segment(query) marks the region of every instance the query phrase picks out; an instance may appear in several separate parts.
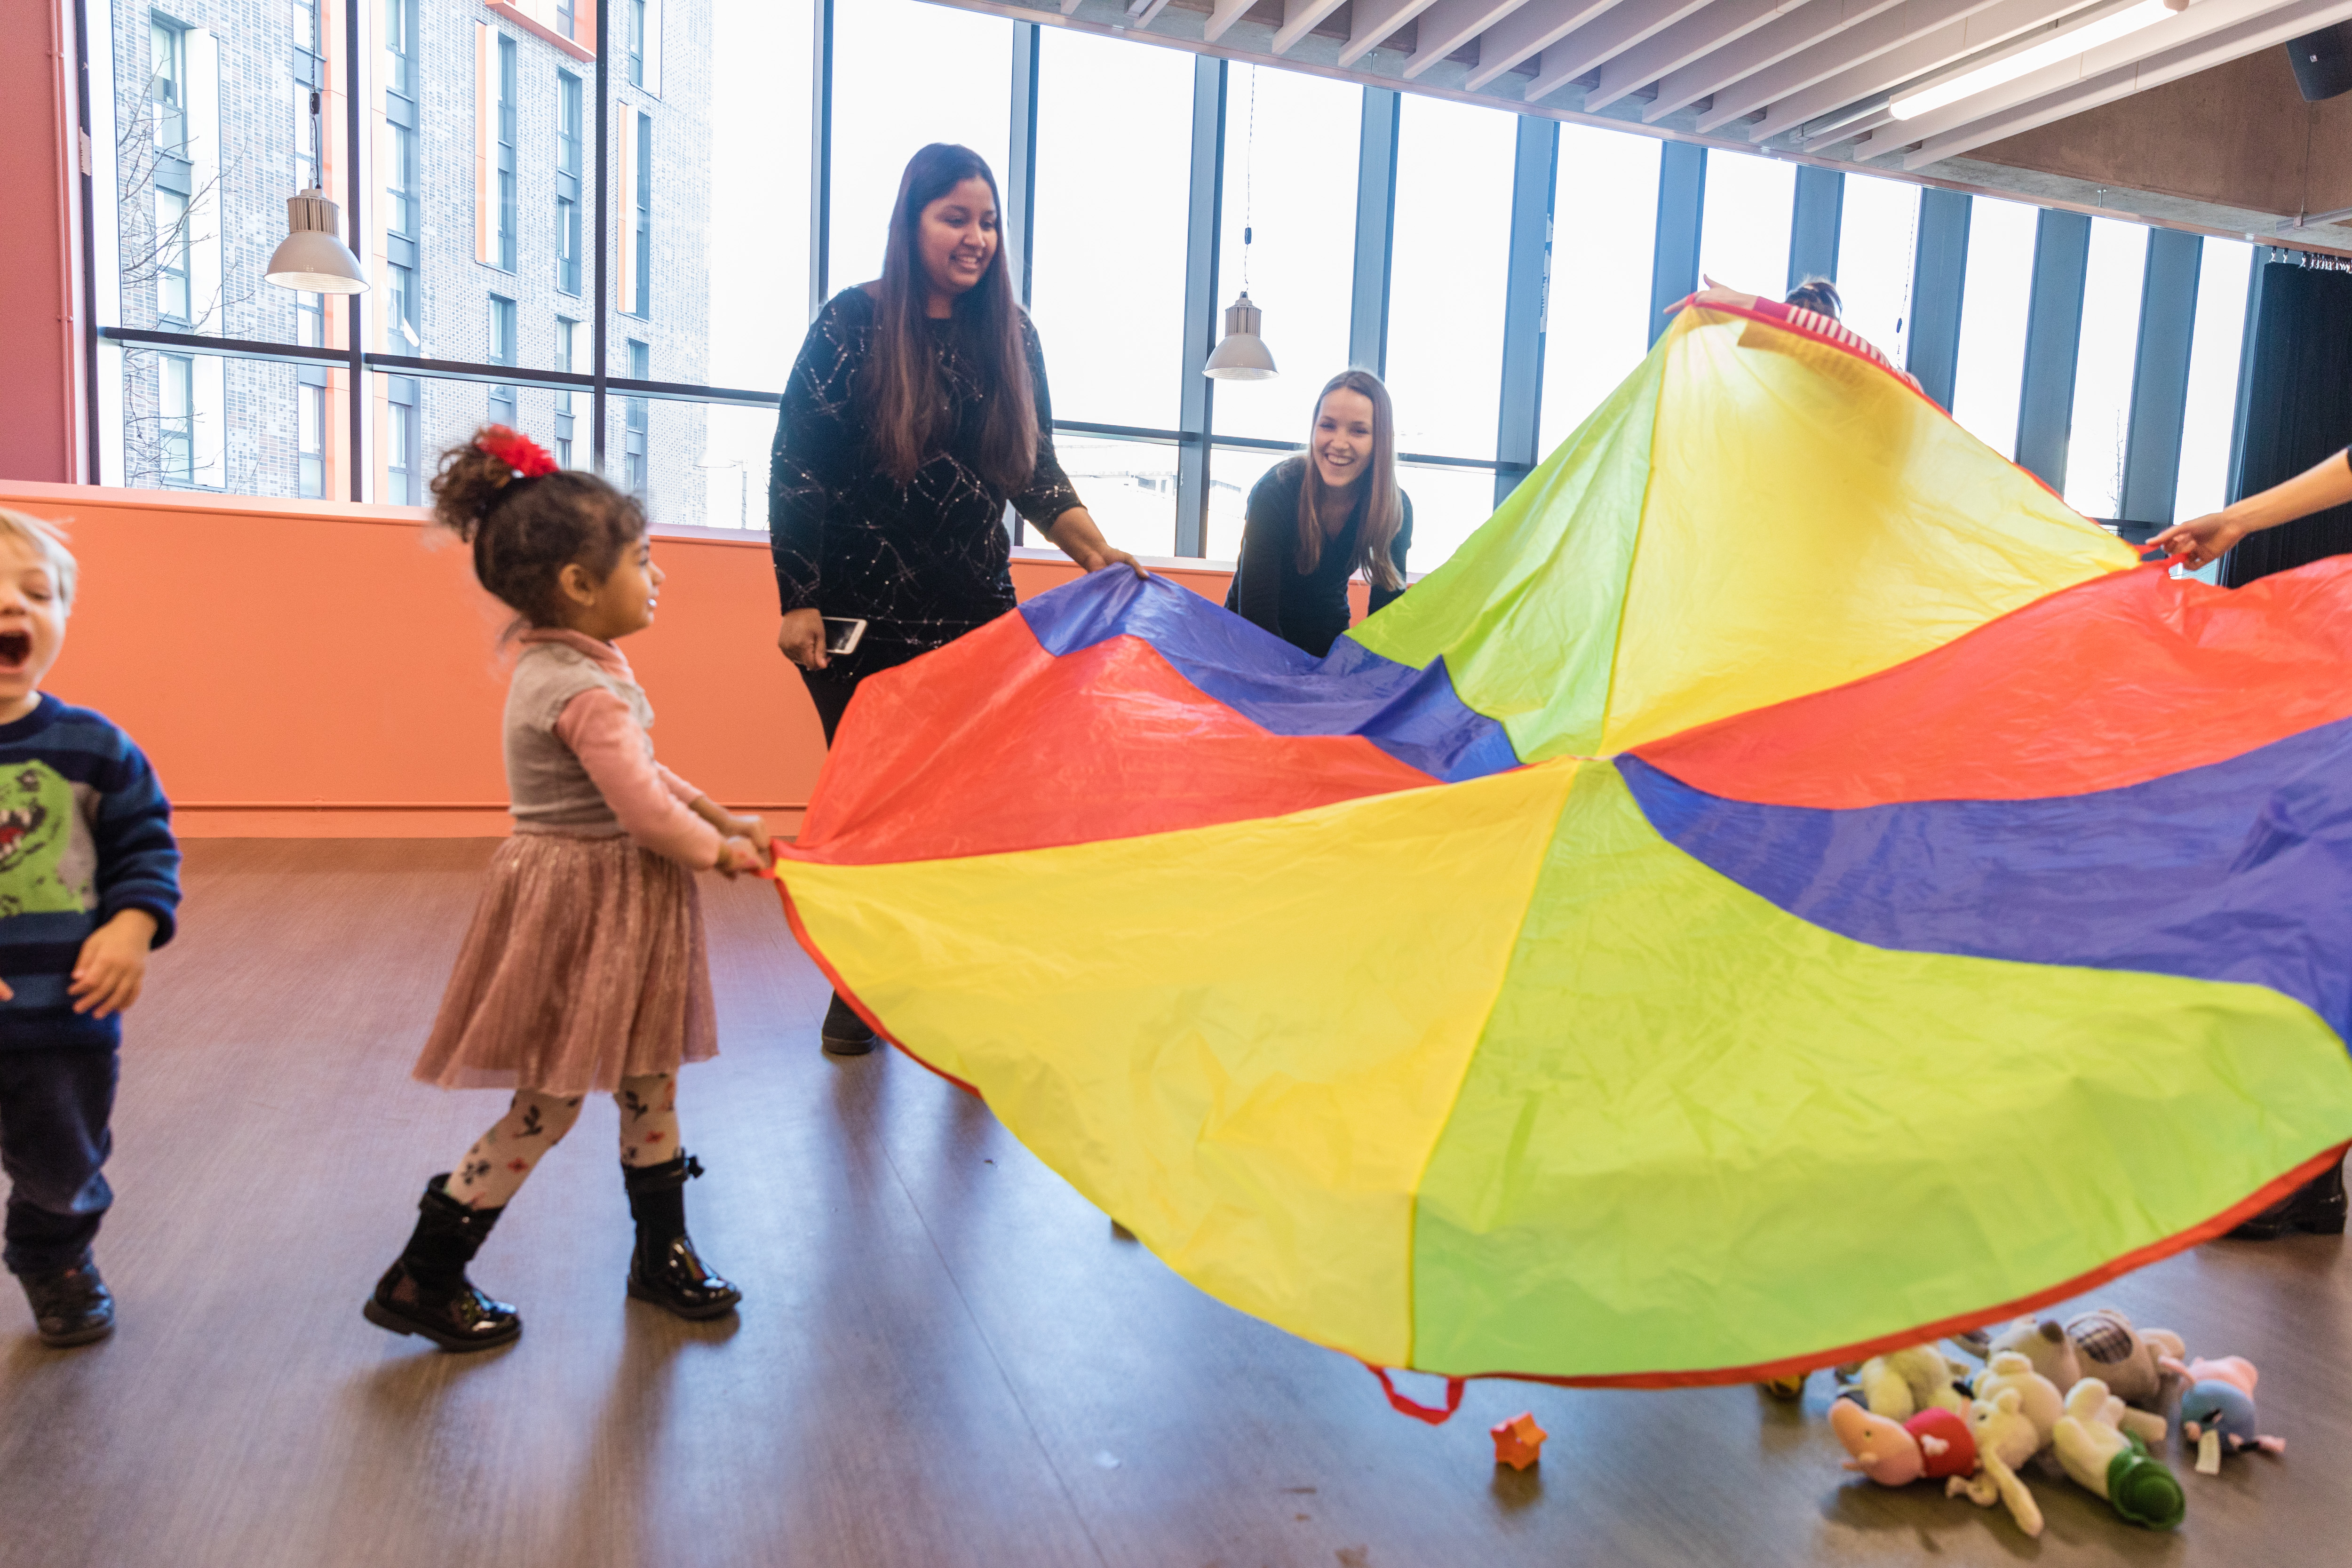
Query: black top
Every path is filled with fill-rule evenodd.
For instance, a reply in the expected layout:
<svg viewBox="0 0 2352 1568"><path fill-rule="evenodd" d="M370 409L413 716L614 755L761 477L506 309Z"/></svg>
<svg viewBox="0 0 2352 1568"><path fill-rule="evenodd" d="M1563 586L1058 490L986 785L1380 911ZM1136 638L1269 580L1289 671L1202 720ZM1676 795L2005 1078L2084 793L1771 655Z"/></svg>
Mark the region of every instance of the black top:
<svg viewBox="0 0 2352 1568"><path fill-rule="evenodd" d="M862 617L869 623L856 653L832 658L831 672L851 678L906 662L1015 607L1003 510L1009 499L1025 519L1043 527L1080 503L1054 452L1047 386L1039 340L1024 314L1022 324L1040 426L1035 468L1027 486L1011 498L981 477L977 463L988 395L977 366L959 341L955 319L930 321L946 405L948 438L902 486L879 469L853 388L869 353L877 307L862 287L833 296L812 325L785 388L772 460L769 526L782 610L816 607L827 616Z"/></svg>
<svg viewBox="0 0 2352 1568"><path fill-rule="evenodd" d="M1314 572L1302 574L1297 566L1299 500L1308 458L1300 454L1272 468L1253 489L1247 500L1241 557L1225 606L1319 658L1327 654L1333 641L1350 625L1348 584L1353 573L1358 532L1370 490L1365 481L1341 532L1326 540ZM1398 574L1402 577L1413 527L1411 499L1399 489L1402 518L1390 552ZM1404 592L1371 585L1369 608L1376 613Z"/></svg>

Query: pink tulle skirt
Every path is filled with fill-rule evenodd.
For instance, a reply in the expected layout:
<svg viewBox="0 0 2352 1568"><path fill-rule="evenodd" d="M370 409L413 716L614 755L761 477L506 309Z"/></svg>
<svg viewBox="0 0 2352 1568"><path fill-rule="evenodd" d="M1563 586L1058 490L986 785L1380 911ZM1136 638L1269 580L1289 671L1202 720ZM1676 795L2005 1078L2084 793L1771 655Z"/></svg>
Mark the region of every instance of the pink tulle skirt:
<svg viewBox="0 0 2352 1568"><path fill-rule="evenodd" d="M590 838L519 833L499 847L437 1017L413 1076L446 1088L520 1088L560 1096L614 1092L623 1079L663 1072L717 1055L715 1016L698 890L689 870L621 837Z"/></svg>

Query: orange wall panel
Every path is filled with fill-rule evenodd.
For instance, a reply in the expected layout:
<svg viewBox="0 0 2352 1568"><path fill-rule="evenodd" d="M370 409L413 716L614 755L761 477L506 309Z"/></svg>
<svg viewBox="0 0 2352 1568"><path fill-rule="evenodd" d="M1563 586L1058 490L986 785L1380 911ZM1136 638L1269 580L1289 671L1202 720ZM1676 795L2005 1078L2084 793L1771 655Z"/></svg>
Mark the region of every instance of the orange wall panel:
<svg viewBox="0 0 2352 1568"><path fill-rule="evenodd" d="M426 524L422 509L0 482L0 502L65 524L83 573L65 651L47 686L61 699L101 710L125 727L153 759L187 836L486 836L507 830L499 728L508 665L500 634L511 616L472 581L467 550ZM655 737L663 761L730 806L763 810L777 831L793 832L824 758L822 732L797 673L774 649L778 611L766 538L662 534L654 547L666 576L656 626L624 645L658 713ZM1027 552L1014 565L1015 590L1025 599L1076 575L1069 563ZM1222 599L1229 575L1217 568L1180 566L1165 574L1206 596Z"/></svg>

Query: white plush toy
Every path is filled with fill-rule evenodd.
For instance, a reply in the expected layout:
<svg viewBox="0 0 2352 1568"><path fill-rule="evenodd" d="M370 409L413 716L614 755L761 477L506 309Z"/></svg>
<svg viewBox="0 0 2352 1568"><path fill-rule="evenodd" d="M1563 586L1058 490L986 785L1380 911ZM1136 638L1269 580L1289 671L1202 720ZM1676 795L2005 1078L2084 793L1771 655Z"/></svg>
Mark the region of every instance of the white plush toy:
<svg viewBox="0 0 2352 1568"><path fill-rule="evenodd" d="M1874 1357L1863 1363L1857 1377L1865 1407L1873 1414L1900 1423L1927 1408L1943 1408L1966 1416L1970 1402L1954 1387L1954 1377L1965 1375L1968 1368L1945 1357L1932 1343L1910 1347Z"/></svg>
<svg viewBox="0 0 2352 1568"><path fill-rule="evenodd" d="M1976 1374L1971 1386L1978 1402L1995 1400L2004 1390L2017 1393L2020 1410L2032 1423L2038 1436L2037 1449L2051 1446L2056 1425L2063 1413L2063 1394L2051 1380L2039 1373L2025 1355L2013 1352L1995 1352L1986 1367Z"/></svg>
<svg viewBox="0 0 2352 1568"><path fill-rule="evenodd" d="M2038 1452L2043 1440L2035 1422L2022 1410L2022 1390L2011 1385L2000 1389L1990 1399L1979 1398L1971 1405L1970 1428L1976 1444L1979 1470L1971 1477L1951 1476L1947 1482L1948 1496L1966 1494L1979 1507L1990 1507L1997 1500L2004 1502L2020 1529L2030 1537L2038 1537L2044 1524L2038 1504L2016 1471Z"/></svg>

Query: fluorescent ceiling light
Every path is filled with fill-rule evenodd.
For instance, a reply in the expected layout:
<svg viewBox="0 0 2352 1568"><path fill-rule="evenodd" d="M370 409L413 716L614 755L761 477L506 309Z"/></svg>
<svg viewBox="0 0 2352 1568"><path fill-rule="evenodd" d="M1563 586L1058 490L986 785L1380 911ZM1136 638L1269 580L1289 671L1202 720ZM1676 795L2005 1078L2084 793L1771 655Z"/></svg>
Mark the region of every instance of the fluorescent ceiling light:
<svg viewBox="0 0 2352 1568"><path fill-rule="evenodd" d="M2189 0L2141 0L2137 4L2109 13L2080 27L2056 34L2044 41L1961 73L1895 96L1889 108L1896 121L1909 120L2018 79L2046 66L2078 55L2144 29L2184 10Z"/></svg>

